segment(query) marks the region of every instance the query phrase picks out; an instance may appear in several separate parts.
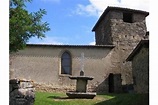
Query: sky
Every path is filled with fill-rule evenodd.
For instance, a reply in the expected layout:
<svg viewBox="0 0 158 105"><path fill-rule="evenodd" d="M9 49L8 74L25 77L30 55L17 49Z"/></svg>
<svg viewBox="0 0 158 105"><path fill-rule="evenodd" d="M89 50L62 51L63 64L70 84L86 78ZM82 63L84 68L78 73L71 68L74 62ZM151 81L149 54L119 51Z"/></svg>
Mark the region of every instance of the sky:
<svg viewBox="0 0 158 105"><path fill-rule="evenodd" d="M45 9L47 11L47 15L44 15L42 20L43 22L47 21L51 30L45 33L46 38L43 38L42 40L35 37L30 39L28 43L35 44L58 44L63 45L61 44L72 45L94 45L95 43L95 36L93 31L92 33L92 29L96 23L100 16L107 7L108 6L115 6L141 10L148 11L149 11L149 0L34 0L30 3L27 3L27 8L29 12L33 12L38 11L41 7L41 9ZM148 20L147 23L148 25Z"/></svg>

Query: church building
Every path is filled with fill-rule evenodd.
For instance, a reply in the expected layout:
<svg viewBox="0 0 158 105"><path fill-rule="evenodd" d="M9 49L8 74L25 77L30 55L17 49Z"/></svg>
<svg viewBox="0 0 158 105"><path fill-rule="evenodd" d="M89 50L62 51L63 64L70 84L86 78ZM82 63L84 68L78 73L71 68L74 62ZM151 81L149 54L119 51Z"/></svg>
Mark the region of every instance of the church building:
<svg viewBox="0 0 158 105"><path fill-rule="evenodd" d="M138 10L126 8L116 7L107 7L91 31L95 32L95 37L96 45L55 45L49 44L51 45L45 44L27 44L26 48L12 55L12 62L10 66L10 78L21 78L30 79L34 81L37 85L39 89L43 86L47 86L52 88L61 89L68 89L70 90L74 88L76 83L69 78L69 76L79 76L82 66L83 66L85 76L91 76L95 78L91 81L88 81L88 88L90 91L105 92L122 92L122 86L125 85L133 84L132 67L131 62L126 62L126 60L129 55L137 45L140 41L146 39L147 28L146 25L146 18L149 14L149 12ZM84 54L84 59L80 59L82 54Z"/></svg>

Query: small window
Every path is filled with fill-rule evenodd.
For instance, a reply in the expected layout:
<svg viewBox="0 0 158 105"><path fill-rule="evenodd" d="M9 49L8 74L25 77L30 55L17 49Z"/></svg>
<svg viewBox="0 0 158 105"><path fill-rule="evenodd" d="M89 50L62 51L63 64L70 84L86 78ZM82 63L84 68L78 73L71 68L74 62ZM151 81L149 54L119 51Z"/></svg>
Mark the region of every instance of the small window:
<svg viewBox="0 0 158 105"><path fill-rule="evenodd" d="M66 52L63 53L61 57L61 74L70 74L71 76L71 57L70 53L66 51Z"/></svg>
<svg viewBox="0 0 158 105"><path fill-rule="evenodd" d="M133 17L132 13L123 13L123 20L124 22L133 23Z"/></svg>

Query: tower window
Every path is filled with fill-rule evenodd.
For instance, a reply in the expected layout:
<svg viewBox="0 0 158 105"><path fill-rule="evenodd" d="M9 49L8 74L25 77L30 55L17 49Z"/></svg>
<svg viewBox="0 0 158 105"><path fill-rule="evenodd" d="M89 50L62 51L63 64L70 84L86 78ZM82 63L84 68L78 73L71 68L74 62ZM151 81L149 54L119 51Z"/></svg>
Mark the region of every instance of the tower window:
<svg viewBox="0 0 158 105"><path fill-rule="evenodd" d="M66 51L62 54L61 59L61 74L70 74L71 76L71 56L69 52Z"/></svg>
<svg viewBox="0 0 158 105"><path fill-rule="evenodd" d="M123 20L124 22L133 23L133 14L131 13L123 13Z"/></svg>

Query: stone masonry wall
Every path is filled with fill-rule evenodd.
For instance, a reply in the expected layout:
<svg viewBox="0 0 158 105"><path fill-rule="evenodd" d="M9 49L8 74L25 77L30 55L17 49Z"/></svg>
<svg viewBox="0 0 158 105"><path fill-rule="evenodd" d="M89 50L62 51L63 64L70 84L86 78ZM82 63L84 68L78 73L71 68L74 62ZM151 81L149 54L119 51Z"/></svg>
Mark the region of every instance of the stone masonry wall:
<svg viewBox="0 0 158 105"><path fill-rule="evenodd" d="M139 93L149 93L149 51L148 47L143 47L134 57L132 61L133 74L134 82L134 90Z"/></svg>
<svg viewBox="0 0 158 105"><path fill-rule="evenodd" d="M13 78L24 78L33 80L36 83L40 85L37 85L39 90L40 90L39 86L49 87L60 88L66 88L66 90L71 89L75 87L76 81L68 79L70 75L61 75L60 72L60 66L61 60L60 58L62 53L66 50L67 50L71 53L72 57L72 76L79 76L81 67L81 62L80 56L81 58L81 53L84 52L85 59L84 60L84 69L85 75L94 77L93 81L88 81L88 86L89 90L93 91L94 90L100 91L100 89L105 90L103 91L108 91L108 85L107 81L106 84L103 83L106 78L108 78L108 76L111 71L109 71L111 67L111 48L78 48L76 47L72 48L66 47L62 48L58 47L44 47L38 46L34 47L28 47L24 50L23 50L16 54L16 55L13 60L11 66L10 64L10 69L12 72L10 77ZM50 88L51 91L54 88ZM96 88L99 86L98 90Z"/></svg>
<svg viewBox="0 0 158 105"><path fill-rule="evenodd" d="M142 20L146 17L145 16L136 14L133 14L133 18L135 21L136 22L132 23L123 22L123 14L121 11L119 15L118 12L117 13L118 16L114 16L120 18L112 18L111 21L111 26L112 36L113 44L117 46L116 49L116 51L118 51L120 63L121 72L123 81L121 82L124 84L131 84L133 83L132 76L132 72L131 63L127 62L125 62L125 60L128 56L129 54L139 42L142 39L144 39L144 37L147 31L146 28L145 20ZM115 14L116 12L112 12L111 14Z"/></svg>
<svg viewBox="0 0 158 105"><path fill-rule="evenodd" d="M109 11L105 17L98 26L95 31L95 35L98 37L101 37L96 39L97 44L101 45L112 44L116 46L112 51L112 63L113 69L112 67L110 71L113 72L121 73L122 80L122 84L131 84L133 83L131 63L129 62L125 62L125 60L128 56L131 51L132 53L132 51L142 38L143 40L147 31L145 20L145 15L134 13L133 14L133 23L124 22L123 19L123 12L121 11L116 11L112 10L114 11ZM100 30L104 29L103 30L103 31Z"/></svg>
<svg viewBox="0 0 158 105"><path fill-rule="evenodd" d="M96 30L95 31L95 35L96 45L105 45L112 44L111 35L111 30L110 23L111 25L110 20L110 14L108 13L100 23L100 24Z"/></svg>
<svg viewBox="0 0 158 105"><path fill-rule="evenodd" d="M11 79L9 82L9 105L33 105L35 100L35 90L33 85L33 81L28 80L24 80L23 78L23 80L17 79Z"/></svg>

